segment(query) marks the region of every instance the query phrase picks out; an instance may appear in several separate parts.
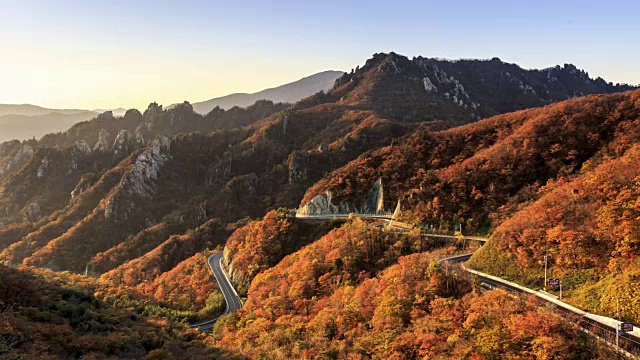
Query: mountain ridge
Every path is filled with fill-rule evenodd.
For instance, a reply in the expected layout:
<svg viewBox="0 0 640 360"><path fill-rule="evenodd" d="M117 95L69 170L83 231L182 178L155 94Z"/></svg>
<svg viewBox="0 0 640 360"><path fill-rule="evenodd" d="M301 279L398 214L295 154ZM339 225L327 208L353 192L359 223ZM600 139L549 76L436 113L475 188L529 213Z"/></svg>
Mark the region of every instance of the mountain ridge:
<svg viewBox="0 0 640 360"><path fill-rule="evenodd" d="M587 72L569 64L538 70L526 70L515 64L506 63L497 58L486 60L451 60L417 57L410 59L392 52L374 54L362 68L358 68L337 80L333 92L343 95L339 103L372 108L384 115L398 120L419 121L447 120L460 125L498 114L534 107L538 107L580 96L597 93L610 93L630 90L638 88L630 85L608 83L601 78L591 79Z"/></svg>
<svg viewBox="0 0 640 360"><path fill-rule="evenodd" d="M46 108L41 106L30 104L0 104L0 116L9 115L16 115L33 116L44 115L50 113L70 114L74 114L82 112L90 111L91 110L75 109L58 109Z"/></svg>

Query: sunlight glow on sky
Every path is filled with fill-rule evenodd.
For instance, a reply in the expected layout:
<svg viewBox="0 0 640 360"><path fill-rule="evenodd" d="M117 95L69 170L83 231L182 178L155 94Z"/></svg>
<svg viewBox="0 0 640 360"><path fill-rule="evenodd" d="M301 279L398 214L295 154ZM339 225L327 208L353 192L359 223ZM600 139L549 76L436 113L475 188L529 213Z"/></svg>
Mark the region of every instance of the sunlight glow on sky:
<svg viewBox="0 0 640 360"><path fill-rule="evenodd" d="M0 0L0 103L28 103L55 108L145 108L152 100L167 105L185 100L196 102L236 92L253 92L279 85L325 70L348 70L364 63L373 53L394 51L402 55L449 58L499 58L529 68L540 68L566 63L573 63L589 72L592 77L601 76L607 81L640 84L640 20L640 2L628 1L550 1L523 2L519 1L456 1L449 5L442 1L324 1L313 4L291 1L20 1Z"/></svg>

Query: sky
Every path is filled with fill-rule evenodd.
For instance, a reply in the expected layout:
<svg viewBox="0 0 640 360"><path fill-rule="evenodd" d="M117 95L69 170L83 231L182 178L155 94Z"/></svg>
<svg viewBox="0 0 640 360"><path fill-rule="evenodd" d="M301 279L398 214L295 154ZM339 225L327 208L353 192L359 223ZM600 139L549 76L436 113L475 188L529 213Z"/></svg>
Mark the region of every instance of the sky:
<svg viewBox="0 0 640 360"><path fill-rule="evenodd" d="M374 53L394 51L401 55L447 58L498 58L528 68L540 68L569 63L612 82L640 84L640 1L604 1L430 1L303 1L90 1L60 1L0 0L0 103L29 103L52 108L103 109L120 107L145 109L153 100L165 105L185 101L195 102L238 92L253 92L287 83L324 70L349 70L365 63Z"/></svg>

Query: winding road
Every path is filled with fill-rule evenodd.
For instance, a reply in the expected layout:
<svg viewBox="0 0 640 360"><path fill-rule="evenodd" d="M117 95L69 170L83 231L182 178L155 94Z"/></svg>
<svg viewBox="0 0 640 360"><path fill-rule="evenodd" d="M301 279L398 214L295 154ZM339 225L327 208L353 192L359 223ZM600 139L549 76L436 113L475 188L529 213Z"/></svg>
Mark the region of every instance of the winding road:
<svg viewBox="0 0 640 360"><path fill-rule="evenodd" d="M527 294L532 294L544 301L551 304L567 316L577 316L576 321L585 331L602 339L611 344L615 344L617 320L589 313L560 301L545 293L538 292L499 278L464 267L464 263L474 254L468 253L439 259L439 263L451 268L453 264L460 263L462 270L471 274L485 285L491 288L501 288L518 295ZM208 257L208 263L218 283L227 305L226 310L221 316L235 311L241 308L243 304L221 264L223 252L218 252ZM619 349L624 351L624 355L640 354L640 338L637 328L631 333L621 333L619 337ZM192 328L197 328L201 331L211 331L218 318L205 322L191 325ZM458 239L457 236L445 234L422 234L428 237L434 237ZM470 236L465 235L463 239L484 243L488 240L482 237ZM401 225L396 231L407 231ZM306 218L319 219L320 215ZM380 219L376 214L370 217ZM336 218L333 214L330 218Z"/></svg>
<svg viewBox="0 0 640 360"><path fill-rule="evenodd" d="M240 309L243 304L221 264L223 256L223 252L221 251L211 255L208 259L208 264L214 275L218 284L220 290L225 298L226 306L226 310L221 316L234 312ZM190 325L191 328L197 328L201 331L206 332L211 331L215 323L219 317L202 323Z"/></svg>

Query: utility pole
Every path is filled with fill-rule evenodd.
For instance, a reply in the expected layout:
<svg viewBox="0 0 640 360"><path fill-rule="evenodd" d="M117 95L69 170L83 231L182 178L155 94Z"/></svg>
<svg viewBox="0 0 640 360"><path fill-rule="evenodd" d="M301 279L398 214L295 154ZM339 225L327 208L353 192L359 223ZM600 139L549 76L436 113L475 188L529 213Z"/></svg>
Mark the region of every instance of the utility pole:
<svg viewBox="0 0 640 360"><path fill-rule="evenodd" d="M547 263L548 257L545 253L544 258L545 273L544 276L544 287L546 287L548 278L547 277Z"/></svg>
<svg viewBox="0 0 640 360"><path fill-rule="evenodd" d="M560 285L559 300L562 300L562 281L560 278L559 287Z"/></svg>

